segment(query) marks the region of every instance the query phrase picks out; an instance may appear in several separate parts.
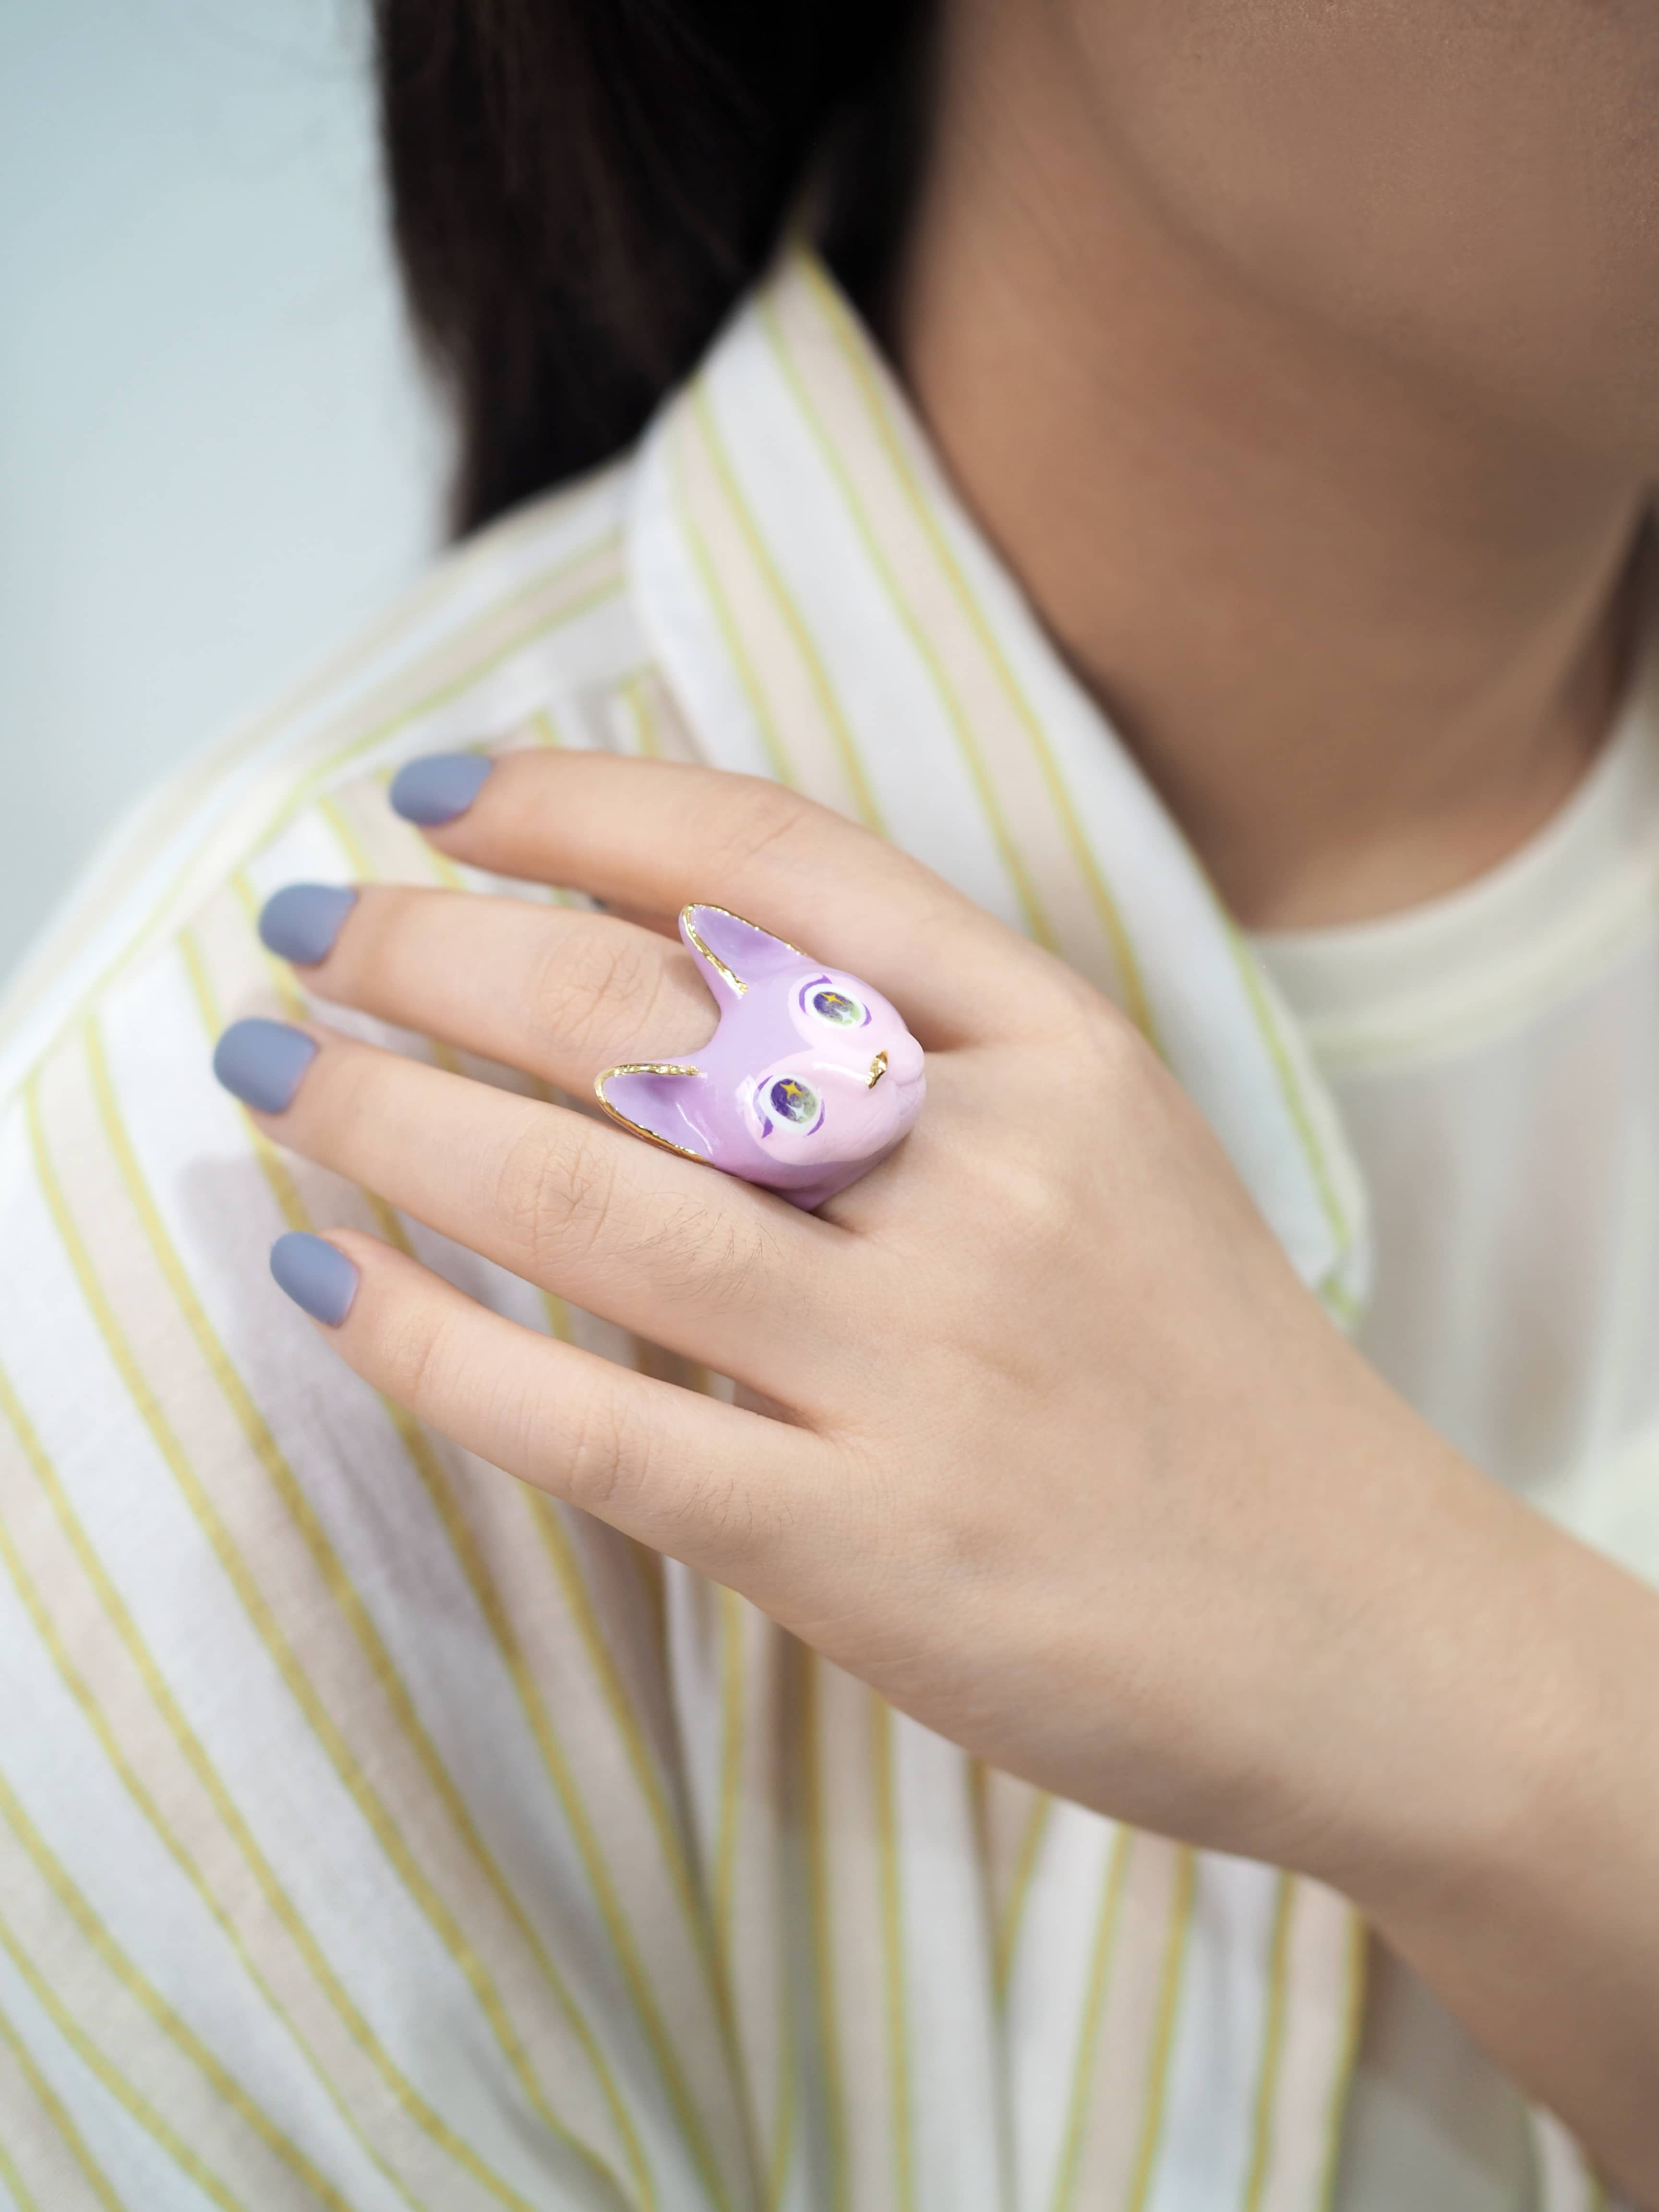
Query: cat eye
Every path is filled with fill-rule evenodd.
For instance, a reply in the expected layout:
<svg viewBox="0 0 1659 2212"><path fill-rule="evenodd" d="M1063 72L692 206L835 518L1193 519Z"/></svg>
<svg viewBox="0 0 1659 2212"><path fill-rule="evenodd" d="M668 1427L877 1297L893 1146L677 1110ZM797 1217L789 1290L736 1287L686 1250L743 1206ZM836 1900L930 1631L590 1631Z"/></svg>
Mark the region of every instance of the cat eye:
<svg viewBox="0 0 1659 2212"><path fill-rule="evenodd" d="M819 1114L819 1099L812 1087L797 1079L786 1077L775 1081L769 1094L771 1105L781 1118L798 1126L805 1126L813 1122Z"/></svg>
<svg viewBox="0 0 1659 2212"><path fill-rule="evenodd" d="M815 991L810 1001L812 1011L825 1020L842 1026L853 1026L866 1019L866 1011L858 1001L847 994L830 987Z"/></svg>

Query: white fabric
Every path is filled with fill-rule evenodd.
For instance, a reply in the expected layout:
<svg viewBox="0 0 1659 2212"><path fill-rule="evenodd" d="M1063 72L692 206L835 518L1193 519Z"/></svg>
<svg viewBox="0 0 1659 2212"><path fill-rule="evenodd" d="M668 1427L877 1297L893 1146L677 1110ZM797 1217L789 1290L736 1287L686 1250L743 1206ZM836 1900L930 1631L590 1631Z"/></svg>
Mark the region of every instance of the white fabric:
<svg viewBox="0 0 1659 2212"><path fill-rule="evenodd" d="M1534 1505L1659 1582L1659 652L1649 649L1613 733L1562 813L1508 862L1461 893L1371 925L1256 939L1332 1085L1371 1193L1376 1255L1372 1300L1358 1340L1378 1368L1449 1437ZM1411 2203L1447 2212L1522 2212L1534 2201L1528 2122L1522 2103L1423 1987L1379 1948L1373 1955L1368 2020L1350 2114L1340 2212L1382 2212Z"/></svg>

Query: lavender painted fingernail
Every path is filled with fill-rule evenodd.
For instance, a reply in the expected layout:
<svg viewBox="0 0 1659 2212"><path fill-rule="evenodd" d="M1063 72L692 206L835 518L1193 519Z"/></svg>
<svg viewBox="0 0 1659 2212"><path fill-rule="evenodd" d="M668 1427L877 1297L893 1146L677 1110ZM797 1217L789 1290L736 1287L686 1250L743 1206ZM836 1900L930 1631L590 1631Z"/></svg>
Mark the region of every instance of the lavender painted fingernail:
<svg viewBox="0 0 1659 2212"><path fill-rule="evenodd" d="M289 1232L278 1238L270 1249L270 1261L271 1274L285 1293L313 1319L337 1327L348 1315L360 1280L357 1269L346 1255L322 1237L305 1232Z"/></svg>
<svg viewBox="0 0 1659 2212"><path fill-rule="evenodd" d="M471 806L494 765L490 757L475 752L453 752L425 757L407 763L395 774L387 795L394 812L418 826L439 826L455 819Z"/></svg>
<svg viewBox="0 0 1659 2212"><path fill-rule="evenodd" d="M264 904L258 919L258 934L269 951L296 964L309 965L321 962L331 952L343 921L356 902L358 895L355 889L311 884L294 884L276 891Z"/></svg>
<svg viewBox="0 0 1659 2212"><path fill-rule="evenodd" d="M291 1103L301 1079L318 1050L315 1042L299 1029L276 1021L254 1018L233 1024L220 1037L213 1056L213 1071L219 1082L242 1103L269 1113L282 1113Z"/></svg>

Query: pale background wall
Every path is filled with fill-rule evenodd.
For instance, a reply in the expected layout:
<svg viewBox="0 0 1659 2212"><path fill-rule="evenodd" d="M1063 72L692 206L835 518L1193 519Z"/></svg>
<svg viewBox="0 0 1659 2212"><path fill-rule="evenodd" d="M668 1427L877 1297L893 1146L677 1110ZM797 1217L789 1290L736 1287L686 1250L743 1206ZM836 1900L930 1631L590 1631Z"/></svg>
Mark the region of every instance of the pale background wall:
<svg viewBox="0 0 1659 2212"><path fill-rule="evenodd" d="M437 536L441 443L401 327L383 238L364 63L364 0L0 0L0 977L21 951L99 834L137 795L306 667L419 568Z"/></svg>

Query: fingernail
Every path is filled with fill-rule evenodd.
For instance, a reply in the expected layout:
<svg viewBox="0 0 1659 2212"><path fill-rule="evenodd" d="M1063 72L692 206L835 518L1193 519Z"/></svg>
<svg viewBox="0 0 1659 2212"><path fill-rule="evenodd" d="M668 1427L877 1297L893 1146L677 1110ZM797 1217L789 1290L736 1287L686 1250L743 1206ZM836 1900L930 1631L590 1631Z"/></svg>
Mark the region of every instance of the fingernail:
<svg viewBox="0 0 1659 2212"><path fill-rule="evenodd" d="M404 819L421 826L438 826L455 819L471 805L494 764L489 756L471 752L454 752L426 757L407 763L397 772L388 790L392 809Z"/></svg>
<svg viewBox="0 0 1659 2212"><path fill-rule="evenodd" d="M331 951L341 927L358 899L356 889L298 883L278 890L264 903L258 919L258 934L269 951L296 964L309 965L321 962Z"/></svg>
<svg viewBox="0 0 1659 2212"><path fill-rule="evenodd" d="M222 1085L243 1103L269 1113L279 1113L289 1106L301 1079L317 1051L316 1042L302 1031L286 1024L262 1018L247 1018L232 1024L220 1037L213 1056L213 1073Z"/></svg>
<svg viewBox="0 0 1659 2212"><path fill-rule="evenodd" d="M270 1249L270 1272L281 1289L309 1316L331 1326L338 1326L349 1313L360 1280L357 1268L346 1255L322 1237L309 1233L289 1232L279 1237Z"/></svg>

